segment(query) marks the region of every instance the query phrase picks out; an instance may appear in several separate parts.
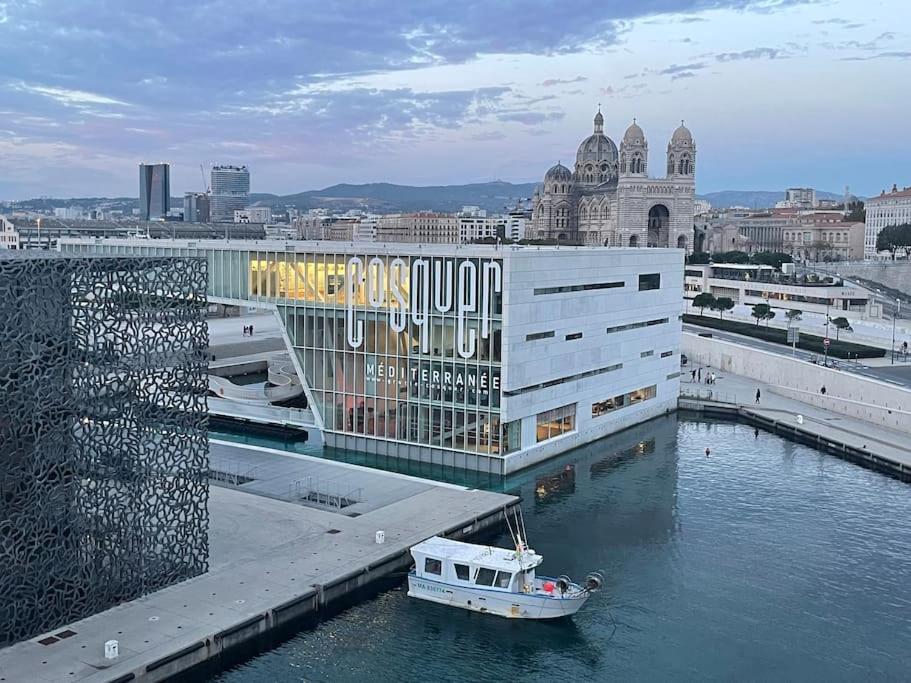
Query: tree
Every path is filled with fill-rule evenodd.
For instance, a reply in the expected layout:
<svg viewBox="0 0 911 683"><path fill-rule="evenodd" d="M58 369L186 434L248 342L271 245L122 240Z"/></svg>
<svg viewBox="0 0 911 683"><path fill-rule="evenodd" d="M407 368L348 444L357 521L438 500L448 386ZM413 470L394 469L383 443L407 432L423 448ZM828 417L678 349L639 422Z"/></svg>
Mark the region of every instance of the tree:
<svg viewBox="0 0 911 683"><path fill-rule="evenodd" d="M728 297L717 297L711 306L713 310L719 311L720 317L723 320L723 313L733 309L735 305L734 301Z"/></svg>
<svg viewBox="0 0 911 683"><path fill-rule="evenodd" d="M865 222L866 214L864 202L857 200L848 203L849 212L845 218L846 222Z"/></svg>
<svg viewBox="0 0 911 683"><path fill-rule="evenodd" d="M876 247L877 251L890 251L894 261L896 252L901 247L904 251L906 259L911 251L911 224L902 224L883 227L877 236Z"/></svg>
<svg viewBox="0 0 911 683"><path fill-rule="evenodd" d="M854 331L850 324L848 320L844 317L831 318L831 322L834 326L836 330L836 340L838 340L840 331L843 330L850 331Z"/></svg>
<svg viewBox="0 0 911 683"><path fill-rule="evenodd" d="M756 320L757 327L761 320L769 320L775 315L770 306L764 303L762 304L757 304L753 305L753 309L751 314Z"/></svg>
<svg viewBox="0 0 911 683"><path fill-rule="evenodd" d="M776 252L766 251L753 254L750 258L750 262L756 265L764 265L773 266L777 270L781 270L782 263L789 263L793 262L792 257L788 254L781 252Z"/></svg>
<svg viewBox="0 0 911 683"><path fill-rule="evenodd" d="M799 309L791 309L785 313L789 323L801 320L802 316L802 311Z"/></svg>
<svg viewBox="0 0 911 683"><path fill-rule="evenodd" d="M711 259L711 255L707 252L694 252L686 257L686 263L696 265L709 264Z"/></svg>
<svg viewBox="0 0 911 683"><path fill-rule="evenodd" d="M715 263L740 264L742 265L750 263L750 257L748 253L741 251L728 251L726 252L717 252L712 255L712 261Z"/></svg>
<svg viewBox="0 0 911 683"><path fill-rule="evenodd" d="M713 308L715 303L715 297L710 293L705 292L699 294L694 298L693 303L694 307L700 308L700 315L704 315L704 308Z"/></svg>

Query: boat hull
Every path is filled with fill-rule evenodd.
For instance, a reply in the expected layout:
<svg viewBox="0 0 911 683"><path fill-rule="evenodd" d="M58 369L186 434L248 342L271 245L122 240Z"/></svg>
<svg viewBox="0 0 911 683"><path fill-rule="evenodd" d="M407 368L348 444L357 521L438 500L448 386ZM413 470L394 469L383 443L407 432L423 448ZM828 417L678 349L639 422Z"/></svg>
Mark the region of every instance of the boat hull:
<svg viewBox="0 0 911 683"><path fill-rule="evenodd" d="M543 620L563 618L573 615L583 606L590 596L588 592L563 595L548 595L517 593L458 586L418 577L412 572L408 577L408 596L453 607L510 618Z"/></svg>

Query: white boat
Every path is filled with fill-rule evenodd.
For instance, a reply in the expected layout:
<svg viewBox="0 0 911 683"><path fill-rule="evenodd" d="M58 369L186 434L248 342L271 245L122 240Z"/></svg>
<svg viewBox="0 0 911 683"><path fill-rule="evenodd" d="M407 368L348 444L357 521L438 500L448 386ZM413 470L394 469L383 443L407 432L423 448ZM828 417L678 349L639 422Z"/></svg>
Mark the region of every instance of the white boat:
<svg viewBox="0 0 911 683"><path fill-rule="evenodd" d="M599 573L589 574L584 585L575 584L563 575L556 579L536 576L535 571L544 558L525 546L520 536L516 536L516 550L466 543L439 537L432 537L412 547L411 552L415 565L408 577L408 596L455 607L512 618L527 619L551 619L574 615L586 602L592 593L600 589L603 582Z"/></svg>

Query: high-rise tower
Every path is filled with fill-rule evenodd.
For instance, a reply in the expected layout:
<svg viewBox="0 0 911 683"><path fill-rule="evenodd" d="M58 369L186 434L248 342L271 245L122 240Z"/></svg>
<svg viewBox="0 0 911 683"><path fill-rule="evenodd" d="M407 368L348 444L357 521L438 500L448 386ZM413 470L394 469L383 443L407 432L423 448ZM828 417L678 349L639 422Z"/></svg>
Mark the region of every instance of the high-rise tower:
<svg viewBox="0 0 911 683"><path fill-rule="evenodd" d="M249 202L250 176L247 166L238 166L221 165L212 167L211 176L211 193L210 214L212 222L234 222L234 210L245 209Z"/></svg>
<svg viewBox="0 0 911 683"><path fill-rule="evenodd" d="M144 220L161 220L166 217L170 209L169 164L165 163L157 164L139 164L140 190L140 217Z"/></svg>

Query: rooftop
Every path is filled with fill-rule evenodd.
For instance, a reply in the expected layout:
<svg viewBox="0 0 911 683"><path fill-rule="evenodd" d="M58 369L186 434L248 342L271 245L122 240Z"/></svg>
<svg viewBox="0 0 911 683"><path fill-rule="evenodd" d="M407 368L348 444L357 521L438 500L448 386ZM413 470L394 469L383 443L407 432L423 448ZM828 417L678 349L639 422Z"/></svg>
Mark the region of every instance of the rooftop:
<svg viewBox="0 0 911 683"><path fill-rule="evenodd" d="M490 568L508 571L516 571L537 566L544 559L528 548L520 555L517 551L494 547L471 544L440 537L432 537L412 547L412 551L437 558L475 564Z"/></svg>
<svg viewBox="0 0 911 683"><path fill-rule="evenodd" d="M308 252L349 253L359 255L368 254L435 255L444 256L475 255L479 257L501 255L518 252L527 254L538 251L555 252L578 252L612 254L633 254L655 256L672 254L681 255L683 250L672 248L604 247L559 245L473 244L446 243L432 244L389 242L356 242L325 240L266 240L178 239L82 238L61 238L58 244L92 244L100 246L116 246L213 249L243 251L260 251L285 253Z"/></svg>

